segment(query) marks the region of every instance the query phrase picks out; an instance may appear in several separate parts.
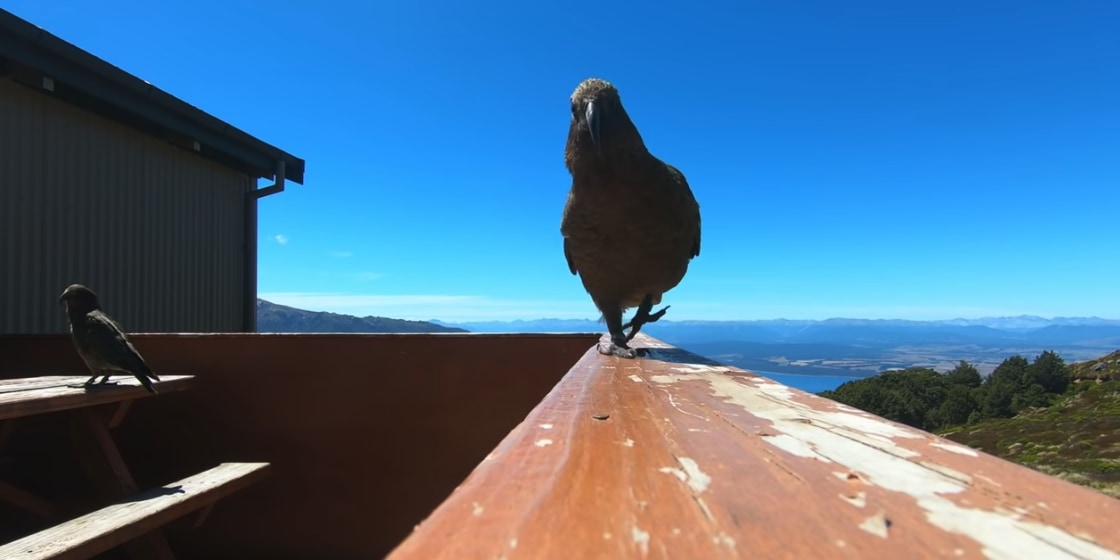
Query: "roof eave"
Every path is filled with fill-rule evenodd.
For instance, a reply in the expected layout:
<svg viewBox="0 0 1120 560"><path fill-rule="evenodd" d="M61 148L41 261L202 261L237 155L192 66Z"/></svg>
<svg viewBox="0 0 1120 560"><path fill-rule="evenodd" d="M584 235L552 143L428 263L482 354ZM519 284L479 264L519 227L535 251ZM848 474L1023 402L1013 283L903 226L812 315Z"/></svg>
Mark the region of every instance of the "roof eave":
<svg viewBox="0 0 1120 560"><path fill-rule="evenodd" d="M41 73L52 80L52 87L46 90L42 84L31 84L40 91L79 105L154 135L161 136L211 159L254 173L258 177L275 179L276 162L285 161L285 180L303 184L305 161L262 141L227 123L169 94L147 82L0 8L0 59Z"/></svg>

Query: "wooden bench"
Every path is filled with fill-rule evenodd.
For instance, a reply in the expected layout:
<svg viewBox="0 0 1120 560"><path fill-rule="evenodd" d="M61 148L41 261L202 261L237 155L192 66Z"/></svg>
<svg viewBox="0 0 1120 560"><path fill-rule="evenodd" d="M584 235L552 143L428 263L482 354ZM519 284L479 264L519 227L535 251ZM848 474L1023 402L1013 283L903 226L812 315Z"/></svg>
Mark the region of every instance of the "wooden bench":
<svg viewBox="0 0 1120 560"><path fill-rule="evenodd" d="M265 463L228 463L163 488L141 493L109 431L122 423L134 401L188 389L194 376L164 374L157 385L158 395L149 394L133 377L121 376L108 385L85 386L88 376L45 376L0 380L0 448L20 417L66 411L71 417L70 444L100 499L113 505L52 527L0 547L0 558L86 558L123 544L133 559L171 560L174 556L160 529L165 524L192 511L205 508L201 520L217 500L266 476L269 466ZM16 506L50 522L55 522L56 511L52 504L14 485L0 481L0 501ZM114 406L110 415L99 414L98 407Z"/></svg>
<svg viewBox="0 0 1120 560"><path fill-rule="evenodd" d="M36 415L67 411L73 415L75 422L73 438L80 459L96 484L101 486L103 492L121 497L137 491L127 468L108 430L120 426L135 400L152 397L135 379L124 376L111 384L89 387L83 385L89 376L40 376L0 380L0 451L20 418ZM0 500L42 518L51 519L55 513L53 506L44 500L0 479ZM159 395L186 390L194 379L191 375L164 375L159 386ZM117 404L112 415L107 422L94 413L94 407Z"/></svg>
<svg viewBox="0 0 1120 560"><path fill-rule="evenodd" d="M225 463L206 471L167 485L137 494L127 499L1 546L0 557L5 560L84 560L118 546L193 512L212 507L217 501L266 477L271 467L268 463Z"/></svg>
<svg viewBox="0 0 1120 560"><path fill-rule="evenodd" d="M543 400L386 560L599 559L917 559L921 558L1120 559L1120 501L944 439L698 356L639 334L634 344L653 349L649 357L629 360L605 356L590 348Z"/></svg>

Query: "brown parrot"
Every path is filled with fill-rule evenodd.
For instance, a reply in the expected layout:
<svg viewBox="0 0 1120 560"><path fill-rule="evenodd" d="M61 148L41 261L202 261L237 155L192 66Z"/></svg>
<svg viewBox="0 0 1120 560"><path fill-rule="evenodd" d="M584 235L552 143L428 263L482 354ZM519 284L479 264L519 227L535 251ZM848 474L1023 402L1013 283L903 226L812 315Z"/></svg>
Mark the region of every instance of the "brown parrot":
<svg viewBox="0 0 1120 560"><path fill-rule="evenodd" d="M126 374L135 376L149 393L157 393L151 380L159 381L158 376L152 372L119 324L101 310L97 295L90 289L80 284L72 284L65 289L58 300L65 305L73 342L78 353L93 375L85 384L90 386L98 376L103 376L99 384L105 384L112 374Z"/></svg>
<svg viewBox="0 0 1120 560"><path fill-rule="evenodd" d="M599 346L600 353L633 359L639 352L627 345L645 323L655 322L665 314L668 306L651 315L652 306L660 304L664 293L678 285L687 272L689 262L701 252L701 220L699 206L682 172L651 154L623 106L617 88L603 79L592 78L582 81L569 98L572 112L564 159L572 181L561 224L564 252L570 272L577 275L606 322L611 340L609 347ZM637 306L633 319L624 325L622 320L625 310Z"/></svg>

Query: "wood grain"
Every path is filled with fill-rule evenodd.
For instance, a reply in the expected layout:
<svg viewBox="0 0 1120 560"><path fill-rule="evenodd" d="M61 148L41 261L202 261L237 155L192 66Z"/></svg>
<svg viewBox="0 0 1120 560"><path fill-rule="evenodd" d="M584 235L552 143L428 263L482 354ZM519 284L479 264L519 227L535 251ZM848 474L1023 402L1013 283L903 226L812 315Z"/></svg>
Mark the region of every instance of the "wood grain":
<svg viewBox="0 0 1120 560"><path fill-rule="evenodd" d="M70 560L85 559L113 548L214 502L266 477L270 468L268 463L224 463L207 471L165 486L141 493L131 498L71 520L0 547L0 558L7 560Z"/></svg>
<svg viewBox="0 0 1120 560"><path fill-rule="evenodd" d="M89 375L71 376L40 376L0 381L0 420L74 409L155 396L147 392L135 378L127 376L115 377L110 380L109 384L93 388L80 387L88 379ZM161 381L155 384L160 394L185 390L190 386L195 376L187 375L161 375Z"/></svg>
<svg viewBox="0 0 1120 560"><path fill-rule="evenodd" d="M640 335L636 345L653 348L650 357L628 360L600 355L592 347L532 412L413 533L388 556L390 560L690 558L891 559L899 558L1120 559L1120 531L1115 530L1120 501L931 435L694 355Z"/></svg>

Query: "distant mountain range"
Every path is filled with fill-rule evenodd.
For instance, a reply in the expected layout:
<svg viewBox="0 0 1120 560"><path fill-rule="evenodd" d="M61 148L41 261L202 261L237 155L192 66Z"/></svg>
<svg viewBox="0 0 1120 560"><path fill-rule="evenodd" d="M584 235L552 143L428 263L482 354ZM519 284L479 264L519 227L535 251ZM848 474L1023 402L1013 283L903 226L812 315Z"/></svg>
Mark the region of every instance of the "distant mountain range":
<svg viewBox="0 0 1120 560"><path fill-rule="evenodd" d="M371 316L362 317L326 312L315 312L276 304L258 298L257 305L258 332L319 333L327 332L348 333L421 333L444 332L468 332L463 328L439 325L423 321L413 321Z"/></svg>
<svg viewBox="0 0 1120 560"><path fill-rule="evenodd" d="M1090 359L1120 348L1120 321L1093 317L1081 318L1020 316L936 321L880 320L834 318L825 320L689 321L662 320L644 327L643 331L658 339L720 361L750 370L773 373L863 377L888 369L912 367L928 367L941 371L948 371L960 360L970 361L983 373L989 372L1004 359L1016 354L1031 358L1044 350L1055 350L1067 361ZM437 321L432 323L469 329L474 332L605 332L605 324L589 320L542 319L526 321L450 323Z"/></svg>
<svg viewBox="0 0 1120 560"><path fill-rule="evenodd" d="M837 318L822 320L683 321L663 320L643 327L650 335L672 343L727 341L742 341L762 343L800 343L880 346L903 344L999 344L1018 343L1105 346L1120 345L1120 321L1093 317L1083 318L1021 316L935 321L883 320ZM602 323L590 320L539 319L531 320L452 323L433 320L434 324L464 328L474 332L603 332L606 328Z"/></svg>
<svg viewBox="0 0 1120 560"><path fill-rule="evenodd" d="M744 369L768 373L846 377L864 377L891 368L928 367L941 371L948 371L960 360L968 360L985 374L1007 357L1017 354L1032 358L1044 350L1055 350L1068 362L1094 358L1120 348L1120 321L1097 318L1020 316L936 321L880 320L835 318L824 320L681 321L662 320L645 326L643 331L663 341ZM415 321L370 316L364 317L304 310L258 300L258 332L423 333L456 332L499 333L603 333L606 326L597 321L551 319L452 323L435 320Z"/></svg>

